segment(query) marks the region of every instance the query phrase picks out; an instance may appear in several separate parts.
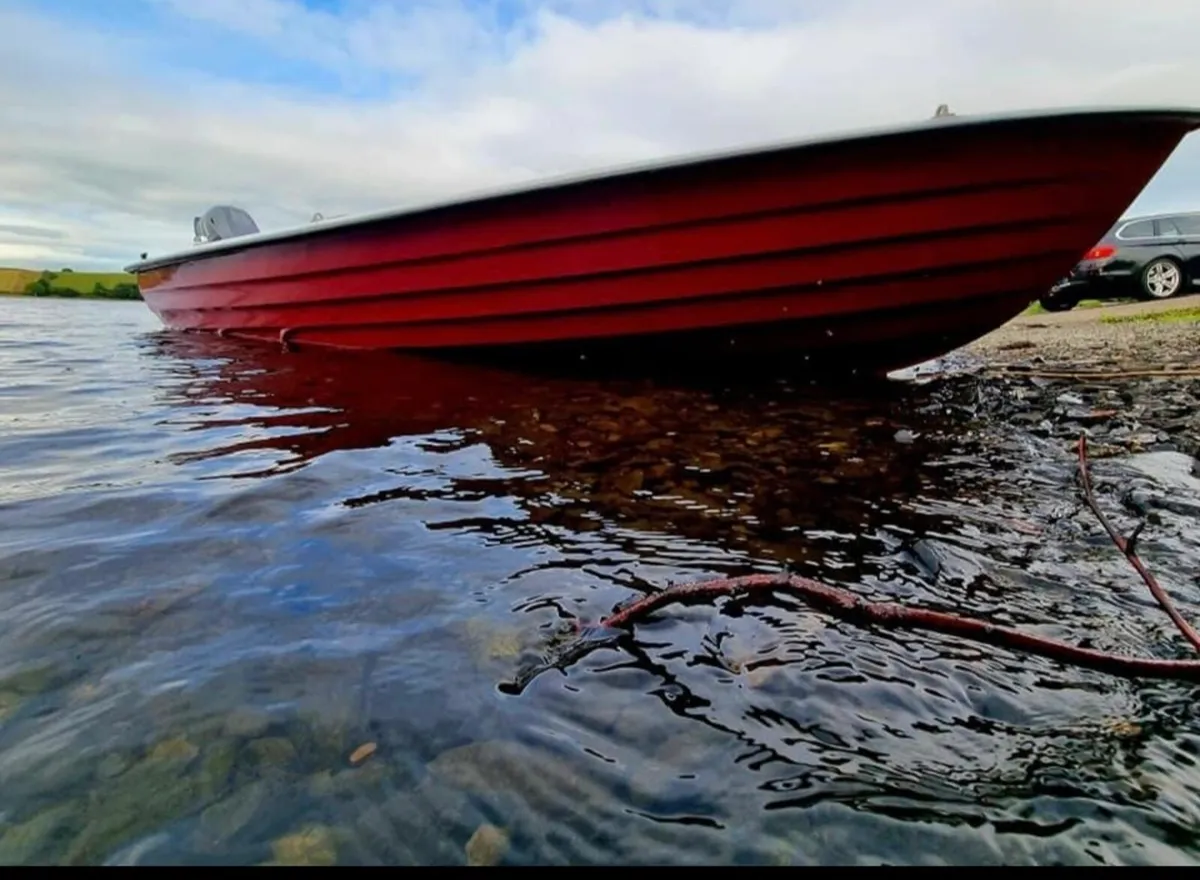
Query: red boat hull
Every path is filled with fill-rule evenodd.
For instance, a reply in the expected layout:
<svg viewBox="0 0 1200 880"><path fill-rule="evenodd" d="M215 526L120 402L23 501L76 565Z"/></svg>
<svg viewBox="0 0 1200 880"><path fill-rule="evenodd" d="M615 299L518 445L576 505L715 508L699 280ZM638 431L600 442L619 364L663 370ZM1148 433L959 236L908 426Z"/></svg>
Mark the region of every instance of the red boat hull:
<svg viewBox="0 0 1200 880"><path fill-rule="evenodd" d="M172 329L213 331L293 344L366 349L536 349L698 359L719 355L808 358L886 369L908 365L968 343L1015 316L1068 270L1134 199L1200 116L1132 111L1031 116L975 124L941 123L914 130L745 153L531 189L260 241L254 236L135 268L146 304Z"/></svg>

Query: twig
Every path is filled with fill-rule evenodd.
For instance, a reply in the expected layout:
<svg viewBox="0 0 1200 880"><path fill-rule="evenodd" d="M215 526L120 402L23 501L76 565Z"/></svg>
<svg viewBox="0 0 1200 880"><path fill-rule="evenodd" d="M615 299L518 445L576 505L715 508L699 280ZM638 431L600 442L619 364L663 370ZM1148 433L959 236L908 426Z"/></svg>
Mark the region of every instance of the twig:
<svg viewBox="0 0 1200 880"><path fill-rule="evenodd" d="M778 590L801 597L811 605L846 619L884 626L897 626L941 632L996 644L1095 669L1129 675L1152 677L1176 677L1200 681L1200 661L1141 658L1118 655L1075 645L969 617L888 602L869 602L852 592L791 574L750 575L673 586L633 602L603 620L601 626L612 629L621 628L667 605L699 599L741 595L756 591Z"/></svg>
<svg viewBox="0 0 1200 880"><path fill-rule="evenodd" d="M759 574L674 585L634 600L602 619L596 627L575 624L576 637L558 648L543 663L521 671L513 682L500 686L505 693L519 694L536 676L551 668L565 668L597 649L614 645L633 624L670 605L775 591L796 595L811 605L843 619L869 624L939 632L997 645L1104 672L1131 677L1160 678L1200 682L1200 660L1172 660L1126 656L1083 647L969 617L888 602L869 602L848 590L790 574ZM1085 502L1117 546L1141 576L1158 602L1190 643L1200 652L1200 635L1179 615L1170 599L1136 554L1137 539L1144 524L1140 524L1127 539L1119 535L1096 503L1087 466L1086 435L1079 439L1079 468Z"/></svg>
<svg viewBox="0 0 1200 880"><path fill-rule="evenodd" d="M1186 639L1200 653L1200 634L1179 614L1170 598L1160 586L1154 576L1145 566L1136 552L1137 540L1145 524L1141 522L1126 539L1120 535L1099 507L1093 492L1088 467L1086 435L1081 434L1078 443L1079 472L1085 501L1115 545L1123 554L1141 577L1156 600Z"/></svg>
<svg viewBox="0 0 1200 880"><path fill-rule="evenodd" d="M760 592L780 591L800 597L813 606L843 619L861 623L939 632L1006 647L1095 670L1130 677L1158 678L1200 682L1200 660L1172 660L1124 656L1079 646L973 618L886 602L870 602L849 591L790 574L758 574L673 585L627 604L592 627L578 626L577 630L603 634L599 637L580 637L555 654L557 658L521 672L514 681L500 686L505 693L518 694L539 674L552 668L565 668L598 649L612 646L623 629L670 605L726 597L738 597Z"/></svg>

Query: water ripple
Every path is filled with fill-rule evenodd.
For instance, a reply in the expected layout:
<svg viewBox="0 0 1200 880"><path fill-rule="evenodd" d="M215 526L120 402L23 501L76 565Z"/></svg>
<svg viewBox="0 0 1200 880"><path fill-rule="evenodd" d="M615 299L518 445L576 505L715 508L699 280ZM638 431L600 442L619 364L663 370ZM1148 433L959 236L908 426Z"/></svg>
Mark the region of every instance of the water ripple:
<svg viewBox="0 0 1200 880"><path fill-rule="evenodd" d="M788 568L875 598L921 603L1120 651L1183 656L1182 643L1077 498L1072 453L1047 437L984 418L992 386L971 374L840 394L772 381L748 388L539 376L407 357L314 355L162 333L141 304L8 300L0 346L0 863L175 864L308 863L705 864L1194 864L1200 857L1200 730L1190 686L1121 680L939 635L863 628L830 619L785 596L671 609L512 696L499 685L545 652L567 619L597 620L623 600L675 580ZM1166 451L1095 463L1100 500L1124 526L1148 517L1143 551L1188 616L1200 605L1195 528L1200 486L1190 458Z"/></svg>

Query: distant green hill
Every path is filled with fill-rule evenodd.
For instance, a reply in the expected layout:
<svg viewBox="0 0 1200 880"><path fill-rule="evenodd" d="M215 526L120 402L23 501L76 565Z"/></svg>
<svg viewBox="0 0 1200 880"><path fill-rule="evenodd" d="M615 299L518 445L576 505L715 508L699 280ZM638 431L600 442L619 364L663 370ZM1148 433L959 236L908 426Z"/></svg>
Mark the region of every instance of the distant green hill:
<svg viewBox="0 0 1200 880"><path fill-rule="evenodd" d="M77 272L71 270L53 271L44 271L14 268L0 268L0 294L76 298L141 299L135 276L127 273Z"/></svg>

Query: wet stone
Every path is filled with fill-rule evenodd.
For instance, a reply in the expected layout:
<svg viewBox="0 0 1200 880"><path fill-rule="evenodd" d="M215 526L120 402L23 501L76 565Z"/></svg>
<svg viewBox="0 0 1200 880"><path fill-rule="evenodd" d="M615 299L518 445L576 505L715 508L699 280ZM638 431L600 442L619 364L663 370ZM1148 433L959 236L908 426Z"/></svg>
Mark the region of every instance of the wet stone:
<svg viewBox="0 0 1200 880"><path fill-rule="evenodd" d="M0 694L8 693L23 697L29 697L55 690L67 684L78 675L78 670L73 671L64 669L54 664L43 664L0 676Z"/></svg>
<svg viewBox="0 0 1200 880"><path fill-rule="evenodd" d="M407 829L399 828L388 813L383 805L372 804L358 814L352 825L345 857L351 864L367 866L383 865L396 866L405 866L421 864L423 860L416 858L411 847L425 836L407 833Z"/></svg>
<svg viewBox="0 0 1200 880"><path fill-rule="evenodd" d="M511 659L519 656L525 645L519 633L514 629L500 626L482 618L472 618L465 622L466 636L471 651L477 662L484 663Z"/></svg>
<svg viewBox="0 0 1200 880"><path fill-rule="evenodd" d="M197 833L199 846L206 848L219 848L248 826L252 821L270 802L272 791L271 784L263 780L256 780L205 809L201 815Z"/></svg>
<svg viewBox="0 0 1200 880"><path fill-rule="evenodd" d="M72 705L78 705L90 702L99 697L103 692L102 686L93 682L83 682L73 687L68 693L68 703Z"/></svg>
<svg viewBox="0 0 1200 880"><path fill-rule="evenodd" d="M492 866L499 865L507 852L509 845L509 840L507 832L491 824L486 823L478 827L465 846L465 851L468 866Z"/></svg>
<svg viewBox="0 0 1200 880"><path fill-rule="evenodd" d="M198 774L198 779L201 789L208 795L214 795L224 791L229 784L232 773L236 763L238 748L236 741L229 739L215 741L205 749Z"/></svg>
<svg viewBox="0 0 1200 880"><path fill-rule="evenodd" d="M44 810L26 821L8 828L0 836L0 865L25 865L38 863L46 853L56 848L62 837L77 820L82 810L79 802L71 802Z"/></svg>
<svg viewBox="0 0 1200 880"><path fill-rule="evenodd" d="M102 780L110 780L119 776L129 768L131 762L128 757L119 753L114 752L107 755L97 764L96 773L97 777Z"/></svg>
<svg viewBox="0 0 1200 880"><path fill-rule="evenodd" d="M289 866L329 866L337 863L337 842L333 830L326 826L312 825L275 840L271 846L275 864Z"/></svg>
<svg viewBox="0 0 1200 880"><path fill-rule="evenodd" d="M141 838L129 846L119 851L105 861L104 866L137 866L152 853L172 840L170 835L161 832Z"/></svg>
<svg viewBox="0 0 1200 880"><path fill-rule="evenodd" d="M257 766L271 768L284 768L297 759L297 750L290 740L282 737L266 737L251 741L246 748L247 754Z"/></svg>
<svg viewBox="0 0 1200 880"><path fill-rule="evenodd" d="M571 815L578 817L588 814L592 806L609 800L608 790L559 757L516 742L493 740L457 747L442 753L428 765L429 781L435 786L447 786L460 792L489 800L520 801L538 813L561 816L564 822Z"/></svg>
<svg viewBox="0 0 1200 880"><path fill-rule="evenodd" d="M226 717L223 728L224 736L251 739L262 736L270 726L270 716L263 710L252 707L240 707L232 712Z"/></svg>
<svg viewBox="0 0 1200 880"><path fill-rule="evenodd" d="M166 740L170 744L161 749L157 758L150 756L132 766L119 777L103 783L91 794L83 829L70 845L64 859L66 864L94 864L102 861L122 846L203 805L202 793L195 779L183 774L188 762L184 759L192 752L179 744L185 740Z"/></svg>
<svg viewBox="0 0 1200 880"><path fill-rule="evenodd" d="M158 742L149 752L148 760L156 762L188 764L200 754L199 748L183 737L176 737Z"/></svg>
<svg viewBox="0 0 1200 880"><path fill-rule="evenodd" d="M688 727L682 731L666 738L653 753L655 759L677 776L686 776L699 772L720 760L722 749L725 744L723 740L709 729L697 725Z"/></svg>
<svg viewBox="0 0 1200 880"><path fill-rule="evenodd" d="M361 811L353 824L346 858L354 863L401 865L461 864L467 861L463 843L487 819L468 796L437 783L426 783L413 790L399 792L371 804ZM496 810L493 802L491 811L508 815L507 809Z"/></svg>
<svg viewBox="0 0 1200 880"><path fill-rule="evenodd" d="M386 789L391 778L390 767L383 761L372 761L361 766L342 770L332 774L332 795L339 797L352 797L373 796L382 792Z"/></svg>
<svg viewBox="0 0 1200 880"><path fill-rule="evenodd" d="M1132 450L1137 451L1143 451L1152 447L1160 441L1157 433L1139 433L1129 438L1128 442Z"/></svg>
<svg viewBox="0 0 1200 880"><path fill-rule="evenodd" d="M306 755L311 754L316 761L332 763L338 760L357 744L350 741L349 736L352 726L353 712L343 705L325 710L321 714L304 715L298 724L289 726L290 737Z"/></svg>
<svg viewBox="0 0 1200 880"><path fill-rule="evenodd" d="M328 797L334 795L337 787L334 780L334 773L330 770L322 770L308 777L307 784L308 793L313 797L318 798Z"/></svg>
<svg viewBox="0 0 1200 880"><path fill-rule="evenodd" d="M8 690L0 690L0 723L3 723L6 718L14 714L21 704L24 698L19 694L14 691Z"/></svg>

